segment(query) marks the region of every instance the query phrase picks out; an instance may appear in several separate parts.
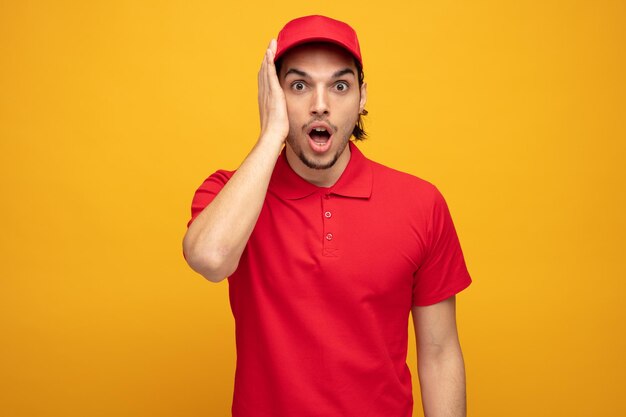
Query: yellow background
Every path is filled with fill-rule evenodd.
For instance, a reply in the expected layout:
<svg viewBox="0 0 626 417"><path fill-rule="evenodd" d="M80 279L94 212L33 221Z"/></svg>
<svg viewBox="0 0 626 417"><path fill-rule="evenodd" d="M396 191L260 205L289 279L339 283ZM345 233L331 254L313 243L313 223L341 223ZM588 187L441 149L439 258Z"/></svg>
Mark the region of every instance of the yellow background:
<svg viewBox="0 0 626 417"><path fill-rule="evenodd" d="M288 19L318 12L350 22L360 34L369 91L367 129L371 138L360 146L368 157L435 182L448 200L475 284L458 296L459 331L466 361L469 416L626 416L625 260L626 162L626 3L622 1L389 1L370 5L362 1L320 1L306 7L297 2L51 1L1 1L0 11L0 414L4 416L229 416L235 360L234 331L225 282L215 285L192 272L183 261L181 245L193 192L205 177L219 168L235 169L257 138L256 75L266 45ZM414 375L415 416L422 416L412 332L408 362Z"/></svg>

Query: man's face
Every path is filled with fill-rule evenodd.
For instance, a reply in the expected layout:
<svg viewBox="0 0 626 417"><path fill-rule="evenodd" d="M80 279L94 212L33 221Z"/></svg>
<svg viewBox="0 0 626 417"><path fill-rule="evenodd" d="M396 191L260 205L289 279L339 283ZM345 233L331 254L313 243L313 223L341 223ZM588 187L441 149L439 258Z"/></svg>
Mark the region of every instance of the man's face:
<svg viewBox="0 0 626 417"><path fill-rule="evenodd" d="M293 152L306 167L318 170L332 168L338 161L347 164L350 155L345 150L359 115L364 107L366 99L366 85L359 87L357 71L353 57L343 49L331 44L316 43L296 47L284 56L279 77L281 86L285 94L289 121L289 132L286 142Z"/></svg>

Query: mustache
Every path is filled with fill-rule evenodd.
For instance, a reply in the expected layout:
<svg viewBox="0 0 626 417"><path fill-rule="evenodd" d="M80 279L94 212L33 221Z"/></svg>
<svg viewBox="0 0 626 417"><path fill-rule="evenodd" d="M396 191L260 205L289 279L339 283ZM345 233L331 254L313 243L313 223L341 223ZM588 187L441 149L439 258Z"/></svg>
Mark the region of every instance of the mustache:
<svg viewBox="0 0 626 417"><path fill-rule="evenodd" d="M339 129L326 118L314 118L308 122L304 125L302 127L305 131L309 129L311 125L318 122L322 122L330 126L334 133L335 132Z"/></svg>

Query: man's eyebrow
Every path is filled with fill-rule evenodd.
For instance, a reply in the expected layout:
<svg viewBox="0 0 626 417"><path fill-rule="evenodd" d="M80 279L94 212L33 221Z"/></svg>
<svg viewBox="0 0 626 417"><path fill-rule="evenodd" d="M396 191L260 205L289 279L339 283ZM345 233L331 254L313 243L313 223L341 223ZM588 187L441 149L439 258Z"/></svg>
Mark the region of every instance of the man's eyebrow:
<svg viewBox="0 0 626 417"><path fill-rule="evenodd" d="M333 74L333 78L338 78L346 74L351 74L355 76L356 76L355 71L350 68L346 68L336 72Z"/></svg>
<svg viewBox="0 0 626 417"><path fill-rule="evenodd" d="M306 72L293 68L291 68L285 73L284 78L285 78L290 74L295 74L305 78L309 77L309 76Z"/></svg>

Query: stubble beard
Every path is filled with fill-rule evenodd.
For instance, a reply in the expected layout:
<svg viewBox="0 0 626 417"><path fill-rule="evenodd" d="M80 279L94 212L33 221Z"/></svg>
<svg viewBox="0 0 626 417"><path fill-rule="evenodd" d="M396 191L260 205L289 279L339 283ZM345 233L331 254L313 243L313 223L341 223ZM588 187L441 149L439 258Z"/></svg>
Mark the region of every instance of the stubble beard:
<svg viewBox="0 0 626 417"><path fill-rule="evenodd" d="M286 141L303 164L309 168L317 170L324 170L333 167L345 149L353 132L339 132L335 130L335 136L341 140L340 144L331 160L325 163L319 163L308 158L305 154L301 146L295 138L299 132L294 132L291 128ZM306 131L307 127L306 124L300 131Z"/></svg>

